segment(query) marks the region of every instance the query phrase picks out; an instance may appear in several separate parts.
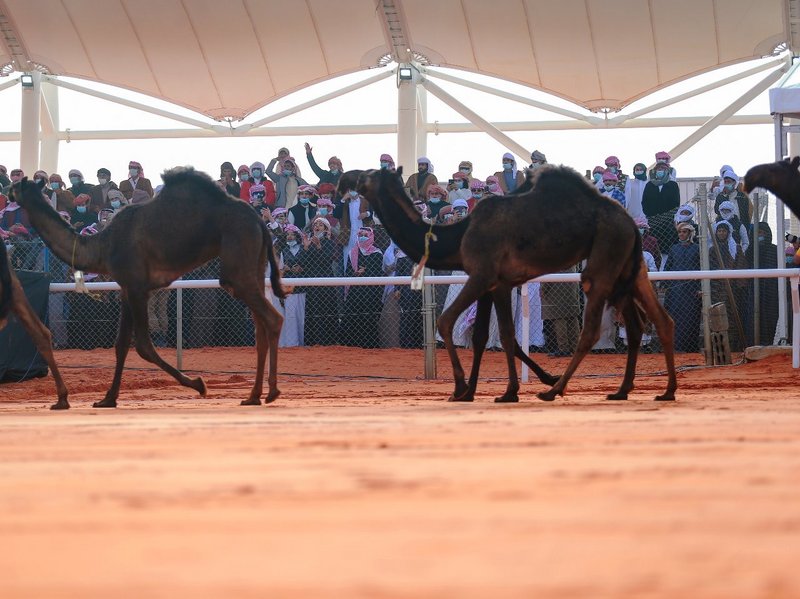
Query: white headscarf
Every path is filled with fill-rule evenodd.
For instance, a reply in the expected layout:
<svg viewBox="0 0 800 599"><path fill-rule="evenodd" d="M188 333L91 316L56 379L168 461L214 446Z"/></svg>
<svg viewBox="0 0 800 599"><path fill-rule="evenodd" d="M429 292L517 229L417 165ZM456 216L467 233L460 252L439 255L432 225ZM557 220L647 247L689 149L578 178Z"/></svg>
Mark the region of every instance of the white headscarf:
<svg viewBox="0 0 800 599"><path fill-rule="evenodd" d="M510 159L512 162L512 167L511 172L513 180L514 179L516 179L517 171L518 171L516 161L513 155L509 152L503 154L503 159Z"/></svg>
<svg viewBox="0 0 800 599"><path fill-rule="evenodd" d="M677 226L677 224L683 222L688 222L694 220L695 214L695 208L690 204L685 204L679 207L674 217L674 222ZM687 215L681 212L687 212L691 213Z"/></svg>
<svg viewBox="0 0 800 599"><path fill-rule="evenodd" d="M728 251L731 257L734 259L736 258L736 243L733 237L733 228L731 224L727 220L723 220L716 223L714 227L714 231L715 235L719 227L723 226L727 227L729 233L728 237L727 246Z"/></svg>
<svg viewBox="0 0 800 599"><path fill-rule="evenodd" d="M427 157L423 156L419 158L418 157L417 164L422 163L427 164L428 168L427 172L433 174L434 172L434 167L433 165Z"/></svg>

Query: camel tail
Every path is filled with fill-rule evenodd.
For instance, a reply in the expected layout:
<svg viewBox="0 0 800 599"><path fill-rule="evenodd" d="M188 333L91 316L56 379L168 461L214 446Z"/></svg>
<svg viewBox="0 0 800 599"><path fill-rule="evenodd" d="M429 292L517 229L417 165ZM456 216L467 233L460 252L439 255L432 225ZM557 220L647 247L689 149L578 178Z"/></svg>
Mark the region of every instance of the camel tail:
<svg viewBox="0 0 800 599"><path fill-rule="evenodd" d="M0 328L1 328L10 310L11 302L12 287L10 265L6 250L5 243L0 240Z"/></svg>
<svg viewBox="0 0 800 599"><path fill-rule="evenodd" d="M272 236L268 228L264 222L260 220L262 228L263 245L270 267L270 279L272 291L277 297L282 299L286 297L286 293L281 283L280 270L274 251Z"/></svg>

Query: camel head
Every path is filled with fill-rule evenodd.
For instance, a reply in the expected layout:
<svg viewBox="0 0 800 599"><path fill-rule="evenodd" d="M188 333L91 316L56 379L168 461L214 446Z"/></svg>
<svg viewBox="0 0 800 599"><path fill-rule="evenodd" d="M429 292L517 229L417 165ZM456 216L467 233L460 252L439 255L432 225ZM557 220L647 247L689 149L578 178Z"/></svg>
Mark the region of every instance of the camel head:
<svg viewBox="0 0 800 599"><path fill-rule="evenodd" d="M356 188L361 195L371 202L373 202L381 188L386 189L388 185L394 185L396 189L402 190L403 185L402 176L402 167L399 167L395 172L383 169L379 170L374 169L360 172L357 182Z"/></svg>
<svg viewBox="0 0 800 599"><path fill-rule="evenodd" d="M800 165L800 156L796 156L791 161L787 159L775 162L758 165L749 169L744 178L744 192L749 193L759 187L773 192L785 202L787 201L788 190L792 190L798 187L800 176L798 169Z"/></svg>
<svg viewBox="0 0 800 599"><path fill-rule="evenodd" d="M15 202L23 207L28 207L31 200L42 199L42 191L39 185L35 182L29 181L27 177L23 177L20 181L12 184L9 191L9 200Z"/></svg>

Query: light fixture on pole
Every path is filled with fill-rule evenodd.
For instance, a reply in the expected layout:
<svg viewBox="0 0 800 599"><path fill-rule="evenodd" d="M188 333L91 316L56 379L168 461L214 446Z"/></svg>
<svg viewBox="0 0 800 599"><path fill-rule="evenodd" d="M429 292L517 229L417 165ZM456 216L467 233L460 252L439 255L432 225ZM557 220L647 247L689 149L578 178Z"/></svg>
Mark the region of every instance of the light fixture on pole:
<svg viewBox="0 0 800 599"><path fill-rule="evenodd" d="M20 83L23 88L34 88L34 80L33 75L29 74L22 74L20 77Z"/></svg>
<svg viewBox="0 0 800 599"><path fill-rule="evenodd" d="M401 81L409 81L413 79L413 70L409 67L400 67L398 71L398 76Z"/></svg>

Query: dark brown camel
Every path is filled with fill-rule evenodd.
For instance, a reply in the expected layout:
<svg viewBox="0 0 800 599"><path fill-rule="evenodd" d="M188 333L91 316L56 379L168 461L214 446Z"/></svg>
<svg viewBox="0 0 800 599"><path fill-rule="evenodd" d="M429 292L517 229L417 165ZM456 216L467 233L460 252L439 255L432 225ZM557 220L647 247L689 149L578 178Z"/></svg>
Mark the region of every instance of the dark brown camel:
<svg viewBox="0 0 800 599"><path fill-rule="evenodd" d="M473 331L473 347L475 348L468 392L450 397L450 401L472 401L477 384L481 359L488 339L491 306L494 301L490 292L484 300L486 307L478 312ZM439 250L445 247L459 246L465 228L459 223L454 225L442 226L434 226L433 232L447 243L432 246L432 252L426 262L427 267L445 270L464 269L459 253L446 253ZM408 203L396 204L393 198L386 198L376 195L368 199L374 207L391 237L397 242L396 235L402 240L407 226L403 222L405 215L401 209ZM514 355L530 367L540 380L547 385L554 385L559 377L549 374L526 354L514 338ZM364 170L354 170L343 173L338 186L338 194L343 198L348 190L359 188L359 179ZM420 232L422 243L409 245L403 250L414 260L419 262L424 254L424 234L429 230L429 225L423 223L425 229ZM345 226L349 226L349 214L346 209L343 213ZM412 208L411 216L422 222L416 211Z"/></svg>
<svg viewBox="0 0 800 599"><path fill-rule="evenodd" d="M744 178L744 193L749 193L758 188L766 189L776 195L796 216L800 217L800 173L797 168L800 164L800 157L797 156L790 160L783 160L772 163L768 163L755 166L749 169Z"/></svg>
<svg viewBox="0 0 800 599"><path fill-rule="evenodd" d="M55 361L53 353L51 333L38 317L25 296L23 288L9 263L5 244L0 240L0 330L5 326L9 313L14 313L30 337L39 353L43 356L51 371L56 383L58 398L57 402L50 409L67 409L71 406L68 401L68 392Z"/></svg>
<svg viewBox="0 0 800 599"><path fill-rule="evenodd" d="M510 301L512 288L540 275L561 271L586 258L587 263L581 276L582 286L587 298L584 325L575 354L563 375L550 390L537 395L547 402L564 393L568 381L599 336L600 319L605 301L619 309L624 319L629 342L625 375L618 391L607 399L626 399L632 388L645 315L654 323L663 345L668 373L667 389L656 400L673 400L677 386L673 348L674 326L670 317L659 303L647 276L641 248L641 240L634 222L619 204L601 195L574 170L564 167L546 166L529 175L531 188L524 193L501 197L491 196L481 201L467 218L455 225L435 228L438 240L431 244L431 257L447 267L462 265L469 278L461 293L439 318L438 325L454 367L455 389L452 399L470 398L474 388L464 383L464 372L452 341L452 329L458 315L474 301L478 299L478 316L487 318L491 304L486 293L491 292L496 307L502 342L506 352L509 377L506 393L495 401L517 401L519 388L512 349L515 343ZM414 258L422 255L424 234L428 229L403 191L401 178L391 173L370 170L360 177L360 190L372 202L387 229L401 249ZM482 345L475 343L476 352Z"/></svg>
<svg viewBox="0 0 800 599"><path fill-rule="evenodd" d="M24 179L12 187L11 194L28 212L31 222L46 243L59 258L75 269L110 275L121 287L121 315L116 347L116 365L112 384L103 400L95 403L93 407L116 407L122 372L133 334L137 353L172 376L180 383L205 395L206 386L202 378L191 379L164 361L154 349L149 333L147 305L150 292L167 286L183 274L219 255L221 286L249 307L256 326L257 366L255 382L248 398L241 405L260 405L267 349L270 355L267 403L274 401L280 393L277 387L277 346L283 318L265 299L265 270L269 259L273 292L280 297L284 296L270 234L266 226L249 205L229 196L219 189L208 176L188 168L179 168L163 173L164 187L156 199L146 203L128 206L117 214L106 229L93 236L78 236L52 208L35 184Z"/></svg>

